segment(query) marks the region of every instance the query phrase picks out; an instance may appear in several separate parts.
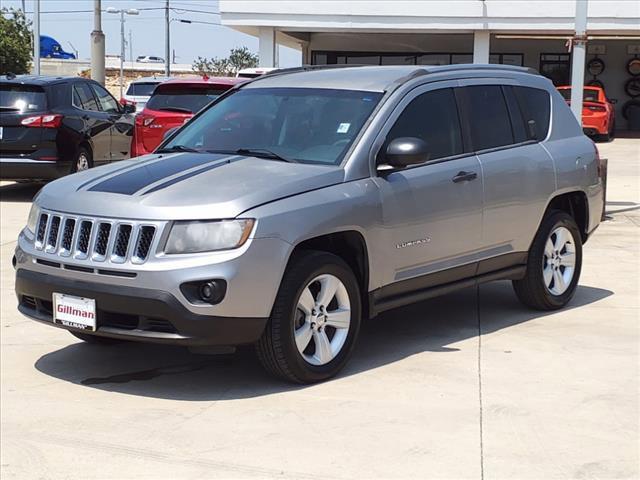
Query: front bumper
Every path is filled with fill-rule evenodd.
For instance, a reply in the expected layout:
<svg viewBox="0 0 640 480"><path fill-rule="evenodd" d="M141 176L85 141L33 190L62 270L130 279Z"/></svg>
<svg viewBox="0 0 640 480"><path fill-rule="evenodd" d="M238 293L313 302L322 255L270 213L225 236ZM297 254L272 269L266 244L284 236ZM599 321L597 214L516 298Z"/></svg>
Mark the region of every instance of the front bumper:
<svg viewBox="0 0 640 480"><path fill-rule="evenodd" d="M54 292L96 299L97 327L95 332L81 331L99 336L154 343L172 344L189 346L238 345L252 343L259 339L268 318L247 318L214 316L194 313L188 310L171 293L143 288L96 283L52 275L18 268L16 275L15 287L21 313L35 320L69 330L73 329L53 323L52 296Z"/></svg>
<svg viewBox="0 0 640 480"><path fill-rule="evenodd" d="M24 158L0 158L0 179L5 180L52 180L60 177L70 172L71 164L69 162L50 160L36 160Z"/></svg>

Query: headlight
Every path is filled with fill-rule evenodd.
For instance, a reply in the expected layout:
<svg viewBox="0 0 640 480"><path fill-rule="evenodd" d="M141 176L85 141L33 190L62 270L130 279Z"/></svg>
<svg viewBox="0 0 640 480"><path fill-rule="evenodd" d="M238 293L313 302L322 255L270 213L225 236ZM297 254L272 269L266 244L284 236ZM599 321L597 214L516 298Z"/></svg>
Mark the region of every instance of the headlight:
<svg viewBox="0 0 640 480"><path fill-rule="evenodd" d="M237 220L202 221L176 222L172 228L164 252L170 254L185 253L192 253L231 249L240 247L247 241L254 224L254 219L241 219Z"/></svg>
<svg viewBox="0 0 640 480"><path fill-rule="evenodd" d="M33 202L28 218L27 227L26 225L27 230L33 234L35 234L36 227L40 212L39 207Z"/></svg>

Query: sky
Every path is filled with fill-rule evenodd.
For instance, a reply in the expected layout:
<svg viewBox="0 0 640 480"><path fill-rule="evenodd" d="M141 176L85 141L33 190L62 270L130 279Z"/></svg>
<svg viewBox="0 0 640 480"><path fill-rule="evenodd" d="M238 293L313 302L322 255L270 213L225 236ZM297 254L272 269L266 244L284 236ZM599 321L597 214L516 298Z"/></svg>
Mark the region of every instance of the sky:
<svg viewBox="0 0 640 480"><path fill-rule="evenodd" d="M198 57L226 57L231 48L246 46L254 53L258 52L258 39L221 25L217 0L170 0L171 18L206 22L215 24L186 24L178 22L171 22L171 47L176 53L176 63L190 64ZM73 52L69 42L78 50L80 59L90 59L90 34L93 29L93 0L41 0L40 31L42 35L48 35L56 39L66 51ZM139 16L125 16L125 34L128 39L131 30L133 57L148 55L163 57L165 52L164 39L165 31L164 0L102 0L103 11L109 7L130 9L134 8L139 10ZM120 55L120 15L103 12L102 19L102 28L106 38L106 53L112 55ZM280 67L288 67L300 65L301 57L299 52L285 47L280 47ZM0 0L0 6L8 8L21 8L23 0ZM32 20L35 0L24 0L28 17ZM129 60L129 48L127 47L125 59ZM141 10L152 8L159 10ZM67 13L53 13L59 11Z"/></svg>

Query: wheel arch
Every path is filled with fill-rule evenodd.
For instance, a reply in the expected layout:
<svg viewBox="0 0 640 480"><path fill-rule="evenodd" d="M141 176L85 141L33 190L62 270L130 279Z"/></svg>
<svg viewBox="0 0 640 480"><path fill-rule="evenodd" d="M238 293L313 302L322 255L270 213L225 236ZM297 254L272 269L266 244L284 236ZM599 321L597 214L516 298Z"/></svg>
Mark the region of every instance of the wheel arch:
<svg viewBox="0 0 640 480"><path fill-rule="evenodd" d="M369 286L369 274L370 270L368 250L365 238L361 233L355 230L343 230L317 236L303 240L295 245L289 257L288 263L297 255L309 250L321 251L334 254L343 260L352 270L357 279L361 297L363 318L367 318L369 314L368 294Z"/></svg>
<svg viewBox="0 0 640 480"><path fill-rule="evenodd" d="M573 217L577 224L581 234L582 243L585 244L588 238L589 220L589 205L587 196L585 192L580 190L575 190L555 195L550 199L544 212L543 219L547 216L550 211L555 210L563 211Z"/></svg>

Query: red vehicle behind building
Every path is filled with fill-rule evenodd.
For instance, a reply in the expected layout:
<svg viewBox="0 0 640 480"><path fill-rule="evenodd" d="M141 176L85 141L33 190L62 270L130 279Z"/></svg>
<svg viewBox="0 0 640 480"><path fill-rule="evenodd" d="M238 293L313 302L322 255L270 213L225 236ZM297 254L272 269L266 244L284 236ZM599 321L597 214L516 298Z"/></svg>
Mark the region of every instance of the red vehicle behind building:
<svg viewBox="0 0 640 480"><path fill-rule="evenodd" d="M601 87L589 86L584 87L582 117L583 129L585 133L590 136L596 136L605 141L609 141L614 136L615 130L615 110L611 100L608 99L604 91ZM571 98L571 86L560 86L558 89L569 105Z"/></svg>
<svg viewBox="0 0 640 480"><path fill-rule="evenodd" d="M131 152L131 157L152 153L162 141L166 131L172 128L181 126L200 110L220 95L234 86L248 80L241 78L219 77L199 77L195 78L172 79L162 83L156 87L145 107L136 117Z"/></svg>

